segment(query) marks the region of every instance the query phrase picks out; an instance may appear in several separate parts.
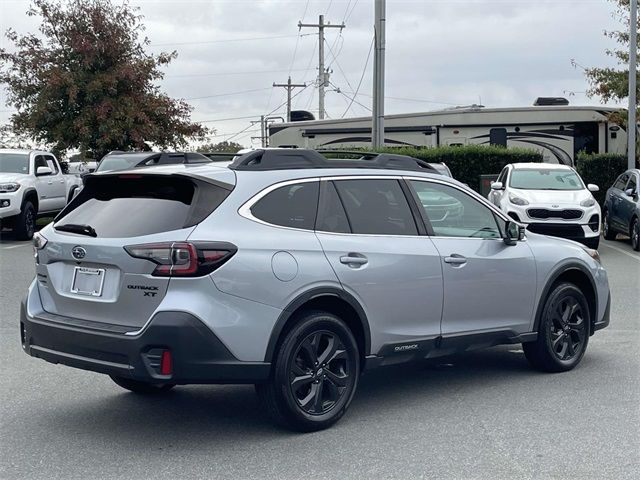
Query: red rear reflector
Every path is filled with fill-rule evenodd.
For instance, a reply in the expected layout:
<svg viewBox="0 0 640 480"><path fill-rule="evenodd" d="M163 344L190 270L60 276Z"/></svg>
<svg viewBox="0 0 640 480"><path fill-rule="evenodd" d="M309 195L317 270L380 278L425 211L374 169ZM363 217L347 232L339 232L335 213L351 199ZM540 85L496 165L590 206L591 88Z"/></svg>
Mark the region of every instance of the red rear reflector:
<svg viewBox="0 0 640 480"><path fill-rule="evenodd" d="M161 357L160 374L163 375L172 375L172 356L170 350L164 350Z"/></svg>

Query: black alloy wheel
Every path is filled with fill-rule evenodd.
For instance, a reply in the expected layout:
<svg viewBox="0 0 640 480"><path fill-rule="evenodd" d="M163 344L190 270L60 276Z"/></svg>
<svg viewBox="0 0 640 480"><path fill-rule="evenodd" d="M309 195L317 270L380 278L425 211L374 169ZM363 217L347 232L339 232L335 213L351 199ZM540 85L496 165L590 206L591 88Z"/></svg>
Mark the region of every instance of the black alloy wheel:
<svg viewBox="0 0 640 480"><path fill-rule="evenodd" d="M279 343L272 364L272 375L267 383L256 384L256 391L263 406L276 423L291 430L306 432L321 430L329 427L335 423L344 415L350 404L357 388L360 370L360 356L358 344L351 330L343 320L329 312L313 310L301 313L294 320L294 325L287 332Z"/></svg>
<svg viewBox="0 0 640 480"><path fill-rule="evenodd" d="M346 348L338 336L332 332L324 330L315 332L307 336L299 345L292 358L289 373L291 392L299 407L307 413L315 415L323 414L334 408L345 393L349 382L350 370Z"/></svg>
<svg viewBox="0 0 640 480"><path fill-rule="evenodd" d="M640 251L640 220L636 217L633 222L632 226L630 230L631 242L633 250Z"/></svg>
<svg viewBox="0 0 640 480"><path fill-rule="evenodd" d="M607 240L615 240L617 236L616 231L615 233L611 227L610 220L609 212L608 210L604 212L603 219L603 228L602 226L603 237Z"/></svg>
<svg viewBox="0 0 640 480"><path fill-rule="evenodd" d="M574 296L567 296L560 300L556 305L553 311L551 321L548 322L548 330L549 340L553 352L559 360L566 361L570 360L581 353L585 343L584 340L587 335L587 330L581 305Z"/></svg>
<svg viewBox="0 0 640 480"><path fill-rule="evenodd" d="M591 315L585 294L576 285L566 282L562 282L553 287L544 302L540 315L536 340L523 343L523 348L526 358L534 368L547 372L562 372L570 370L579 364L586 351L590 335L591 321Z"/></svg>

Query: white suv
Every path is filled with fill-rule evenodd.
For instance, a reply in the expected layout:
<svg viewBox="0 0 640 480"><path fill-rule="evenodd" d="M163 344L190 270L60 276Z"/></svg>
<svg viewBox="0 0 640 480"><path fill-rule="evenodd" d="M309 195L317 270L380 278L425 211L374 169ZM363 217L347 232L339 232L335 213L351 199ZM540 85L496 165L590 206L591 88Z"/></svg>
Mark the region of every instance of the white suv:
<svg viewBox="0 0 640 480"><path fill-rule="evenodd" d="M537 233L561 237L580 242L596 250L599 246L601 209L591 193L600 190L597 185L590 184L586 186L576 171L571 167L565 165L534 163L508 164L500 174L496 182L492 183L488 199L513 219L526 225L528 230Z"/></svg>

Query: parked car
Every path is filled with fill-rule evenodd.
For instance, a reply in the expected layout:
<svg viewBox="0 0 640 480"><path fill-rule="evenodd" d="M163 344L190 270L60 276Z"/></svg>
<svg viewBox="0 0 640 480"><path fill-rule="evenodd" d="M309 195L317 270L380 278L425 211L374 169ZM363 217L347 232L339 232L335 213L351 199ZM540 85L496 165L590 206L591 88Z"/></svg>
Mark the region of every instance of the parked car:
<svg viewBox="0 0 640 480"><path fill-rule="evenodd" d="M353 399L362 370L500 344L522 344L527 359L539 370L557 372L573 369L585 354L590 335L609 324L610 297L607 276L596 251L567 240L528 233L509 217L478 194L410 157L381 154L366 160L328 160L314 150L256 150L236 159L229 167L175 165L90 175L84 189L52 223L34 238L36 277L21 308L20 333L24 352L47 361L108 374L117 385L137 393L163 393L178 384L219 383L254 383L263 406L280 423L295 430L310 431L329 427L343 416ZM440 197L439 206L452 205L451 221L431 222L431 199Z"/></svg>
<svg viewBox="0 0 640 480"><path fill-rule="evenodd" d="M18 239L26 240L31 239L35 231L37 217L55 215L61 210L73 196L75 190L83 184L77 175L64 175L56 157L50 152L34 150L0 149L0 223L2 227L8 227L13 229Z"/></svg>
<svg viewBox="0 0 640 480"><path fill-rule="evenodd" d="M179 164L183 163L192 164L208 163L212 160L202 154L194 152L127 152L115 151L108 154L103 157L94 172L115 171L143 167L171 164Z"/></svg>
<svg viewBox="0 0 640 480"><path fill-rule="evenodd" d="M496 181L492 183L488 199L514 220L525 225L530 232L561 237L577 241L595 250L599 247L601 208L591 193L599 191L599 187L593 184L585 185L579 175L572 167L564 165L537 163L518 163L505 166Z"/></svg>
<svg viewBox="0 0 640 480"><path fill-rule="evenodd" d="M603 235L606 240L615 240L619 232L630 237L633 249L640 252L640 169L631 169L622 174L618 178L607 192L604 206Z"/></svg>

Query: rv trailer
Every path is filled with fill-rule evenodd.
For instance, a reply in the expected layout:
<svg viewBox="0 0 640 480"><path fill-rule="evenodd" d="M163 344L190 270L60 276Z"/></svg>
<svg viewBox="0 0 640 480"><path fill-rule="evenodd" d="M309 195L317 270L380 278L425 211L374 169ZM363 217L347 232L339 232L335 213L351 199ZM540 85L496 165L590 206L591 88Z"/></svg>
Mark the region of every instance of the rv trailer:
<svg viewBox="0 0 640 480"><path fill-rule="evenodd" d="M606 107L569 106L567 100L539 98L532 107L510 108L486 108L476 105L436 111L385 116L385 146L434 147L442 146L481 145L488 144L535 149L542 153L545 162L572 165L577 153L626 153L627 136L625 130L609 120L611 114L620 110ZM369 147L371 143L371 117L358 118L296 121L287 123L274 123L269 126L269 145L275 147L282 146L321 149L342 149L356 147ZM314 118L307 112L292 112L292 114L305 114L301 118Z"/></svg>

